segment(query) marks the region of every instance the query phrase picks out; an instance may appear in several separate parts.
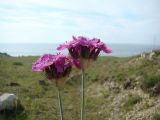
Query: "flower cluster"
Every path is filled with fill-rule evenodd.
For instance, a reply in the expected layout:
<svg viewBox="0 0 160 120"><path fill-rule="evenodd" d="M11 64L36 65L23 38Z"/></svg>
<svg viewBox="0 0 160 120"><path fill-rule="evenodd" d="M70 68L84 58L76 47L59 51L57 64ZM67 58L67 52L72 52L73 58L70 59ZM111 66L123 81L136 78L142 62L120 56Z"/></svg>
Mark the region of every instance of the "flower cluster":
<svg viewBox="0 0 160 120"><path fill-rule="evenodd" d="M58 50L62 50L66 48L68 49L71 56L75 59L81 58L88 59L96 60L100 52L100 51L104 51L106 53L111 53L111 49L108 48L104 43L100 41L100 39L95 38L91 39L81 36L76 37L74 36L73 36L71 41L65 43L60 45L57 49Z"/></svg>
<svg viewBox="0 0 160 120"><path fill-rule="evenodd" d="M86 37L80 36L77 37L73 36L71 41L65 43L60 45L57 49L58 50L62 50L66 48L67 48L71 57L71 58L68 57L61 54L54 55L50 54L45 54L36 61L32 66L32 70L35 71L43 71L46 73L46 77L49 79L56 79L67 76L70 72L73 64L78 68L84 69L88 64L90 62L86 62L86 60L88 61L92 60L96 60L100 52L102 51L106 53L111 53L111 49L107 47L105 43L101 42L100 39L96 38L94 38L90 39Z"/></svg>
<svg viewBox="0 0 160 120"><path fill-rule="evenodd" d="M63 120L63 112L61 100L61 97L58 83L64 80L66 76L67 76L70 74L72 67L73 64L77 67L81 69L82 73L82 81L81 100L81 120L84 120L85 116L84 115L85 108L84 101L84 83L85 69L91 61L95 61L100 53L102 51L106 53L111 53L111 49L108 48L104 43L100 41L100 39L95 38L91 39L81 36L76 37L74 36L73 36L71 41L65 43L60 45L57 49L58 50L62 50L67 48L69 52L70 56L70 57L65 56L61 54L54 55L50 54L45 54L38 59L32 66L32 70L35 71L39 72L40 71L44 71L46 75L46 77L50 80L54 80L56 81L57 93L58 93L59 105L61 120Z"/></svg>
<svg viewBox="0 0 160 120"><path fill-rule="evenodd" d="M56 79L67 76L67 74L68 76L70 72L72 67L72 63L73 63L71 59L63 55L59 54L55 55L49 54L44 54L43 56L38 59L34 64L33 62L32 69L34 71L44 71L46 75L47 78L51 80L54 79Z"/></svg>

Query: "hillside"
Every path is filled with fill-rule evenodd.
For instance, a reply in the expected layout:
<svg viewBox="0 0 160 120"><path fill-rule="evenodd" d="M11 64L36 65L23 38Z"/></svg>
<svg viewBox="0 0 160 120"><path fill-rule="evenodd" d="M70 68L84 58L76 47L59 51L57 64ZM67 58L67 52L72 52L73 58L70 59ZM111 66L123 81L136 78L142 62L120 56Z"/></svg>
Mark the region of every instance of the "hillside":
<svg viewBox="0 0 160 120"><path fill-rule="evenodd" d="M86 97L86 120L160 120L160 94L159 90L160 78L160 51L155 51L153 55L147 54L137 56L121 58L117 57L101 57L89 67L86 73L85 79L86 85L85 93ZM32 73L31 68L32 62L38 58L36 57L12 57L2 55L4 56L0 56L0 94L5 93L15 93L18 97L24 107L24 112L18 112L15 114L11 114L6 118L4 113L0 115L0 120L59 120L59 113L57 103L57 96L55 88L48 80L45 80L44 75L39 73ZM74 68L71 76L68 82L62 89L62 95L63 103L65 120L78 120L80 116L79 114L80 112L80 78L81 80L80 72Z"/></svg>

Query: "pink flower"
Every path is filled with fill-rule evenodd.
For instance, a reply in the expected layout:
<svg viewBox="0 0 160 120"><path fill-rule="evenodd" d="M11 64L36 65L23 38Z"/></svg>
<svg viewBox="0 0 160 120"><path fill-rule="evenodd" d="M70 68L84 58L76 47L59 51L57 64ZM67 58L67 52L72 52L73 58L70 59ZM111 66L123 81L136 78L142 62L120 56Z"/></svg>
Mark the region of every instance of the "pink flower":
<svg viewBox="0 0 160 120"><path fill-rule="evenodd" d="M76 37L74 36L73 36L71 41L65 43L60 45L57 49L58 50L62 50L66 48L68 49L71 56L75 59L82 58L87 59L91 59L96 60L96 59L98 56L100 52L100 51L104 51L106 53L110 53L112 52L110 48L107 47L105 43L101 42L100 39L95 38L91 39L81 36Z"/></svg>
<svg viewBox="0 0 160 120"><path fill-rule="evenodd" d="M56 79L61 77L65 77L65 76L69 75L70 72L72 67L72 64L74 64L73 60L61 54L54 55L50 54L45 54L39 58L34 64L33 62L32 69L34 71L44 71L46 73L46 77L49 79L53 79L57 78Z"/></svg>

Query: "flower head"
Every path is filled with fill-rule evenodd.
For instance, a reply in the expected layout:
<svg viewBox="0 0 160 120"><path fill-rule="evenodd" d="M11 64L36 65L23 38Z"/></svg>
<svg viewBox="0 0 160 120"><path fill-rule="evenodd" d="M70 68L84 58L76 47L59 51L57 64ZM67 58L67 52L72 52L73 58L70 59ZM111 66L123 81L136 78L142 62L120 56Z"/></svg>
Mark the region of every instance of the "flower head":
<svg viewBox="0 0 160 120"><path fill-rule="evenodd" d="M91 39L81 36L76 37L74 36L73 36L71 41L65 43L60 45L57 49L58 50L62 50L66 48L68 49L71 56L76 59L81 58L87 59L91 59L96 60L96 59L98 56L100 52L100 51L104 51L106 53L111 53L111 49L108 48L105 43L101 42L100 39L95 38Z"/></svg>
<svg viewBox="0 0 160 120"><path fill-rule="evenodd" d="M72 67L73 62L74 61L69 58L61 54L54 55L50 54L45 54L39 58L34 64L33 62L32 69L34 71L44 71L46 75L47 78L50 79L56 79L64 77L68 75L69 75L70 72Z"/></svg>

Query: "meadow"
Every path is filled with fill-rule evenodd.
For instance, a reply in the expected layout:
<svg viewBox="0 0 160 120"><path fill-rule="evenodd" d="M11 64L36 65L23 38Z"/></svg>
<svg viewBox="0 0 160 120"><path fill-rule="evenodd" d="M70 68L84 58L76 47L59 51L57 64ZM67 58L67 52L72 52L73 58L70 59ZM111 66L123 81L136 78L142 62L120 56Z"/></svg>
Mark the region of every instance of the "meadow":
<svg viewBox="0 0 160 120"><path fill-rule="evenodd" d="M86 114L86 120L139 120L137 119L146 120L160 120L160 97L158 93L152 89L160 82L160 51L156 50L154 55L152 59L147 58L143 58L139 55L131 57L113 57L109 56L105 57L99 57L97 61L90 65L85 74L85 78ZM23 107L23 110L15 111L11 113L0 113L0 120L59 120L59 115L57 95L56 90L54 86L51 82L46 79L43 73L38 73L32 72L31 68L32 64L39 56L13 57L5 55L0 55L0 94L7 93L13 93L19 97L20 103ZM73 67L71 75L68 79L68 81L65 85L61 87L63 104L64 114L65 120L80 120L80 92L81 76L79 71Z"/></svg>

